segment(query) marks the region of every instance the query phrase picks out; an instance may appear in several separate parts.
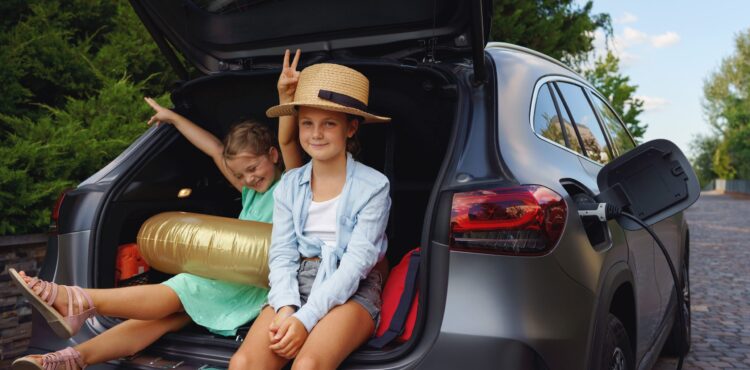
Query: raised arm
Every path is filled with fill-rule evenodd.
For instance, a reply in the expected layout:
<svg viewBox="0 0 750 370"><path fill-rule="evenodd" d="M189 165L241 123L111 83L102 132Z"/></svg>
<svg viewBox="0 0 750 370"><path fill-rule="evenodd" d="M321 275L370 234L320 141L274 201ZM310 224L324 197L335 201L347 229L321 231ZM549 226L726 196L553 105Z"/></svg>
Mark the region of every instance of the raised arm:
<svg viewBox="0 0 750 370"><path fill-rule="evenodd" d="M302 166L302 150L299 142L297 120L295 116L280 116L279 123L278 138L283 160L287 170ZM301 53L299 49L297 50L293 60L290 65L290 51L287 49L285 53L282 71L279 77L277 86L279 95L279 104L289 103L293 101L300 72L296 70Z"/></svg>
<svg viewBox="0 0 750 370"><path fill-rule="evenodd" d="M154 109L155 113L148 122L148 125L165 123L172 124L190 142L200 150L212 158L214 162L224 176L238 191L242 191L242 184L240 180L235 177L227 167L223 159L223 145L221 141L212 134L197 125L193 122L177 113L160 105L153 98L145 97L145 101Z"/></svg>

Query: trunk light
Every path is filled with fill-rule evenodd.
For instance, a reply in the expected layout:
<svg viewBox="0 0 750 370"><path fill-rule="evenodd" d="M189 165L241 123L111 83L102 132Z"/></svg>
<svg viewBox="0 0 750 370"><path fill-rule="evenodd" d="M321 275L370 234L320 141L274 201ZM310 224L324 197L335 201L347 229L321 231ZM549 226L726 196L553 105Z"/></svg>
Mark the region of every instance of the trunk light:
<svg viewBox="0 0 750 370"><path fill-rule="evenodd" d="M484 253L518 255L542 255L551 251L561 236L567 213L566 205L562 197L550 189L536 185L525 185L517 187L456 193L453 198L451 217L451 230L450 241L452 249Z"/></svg>
<svg viewBox="0 0 750 370"><path fill-rule="evenodd" d="M192 189L190 188L183 188L179 190L177 196L179 198L186 198L190 196L192 192Z"/></svg>

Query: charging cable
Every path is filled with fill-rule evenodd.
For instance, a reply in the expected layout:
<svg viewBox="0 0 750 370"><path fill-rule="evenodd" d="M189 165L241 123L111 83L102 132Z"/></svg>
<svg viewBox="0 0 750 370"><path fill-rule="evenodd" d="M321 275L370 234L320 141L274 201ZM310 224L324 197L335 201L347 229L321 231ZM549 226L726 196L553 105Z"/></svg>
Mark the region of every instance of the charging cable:
<svg viewBox="0 0 750 370"><path fill-rule="evenodd" d="M577 205L579 216L583 218L590 218L595 217L602 222L613 219L619 216L627 217L635 222L648 232L658 245L668 264L673 280L674 287L677 297L677 323L683 332L683 337L687 336L687 334L684 322L685 318L680 299L681 293L678 287L680 286L678 277L672 261L665 247L654 231L640 219L616 206L605 203L598 203L591 197L585 194L577 194L573 198ZM681 370L684 359L684 354L681 349L677 366L677 370Z"/></svg>

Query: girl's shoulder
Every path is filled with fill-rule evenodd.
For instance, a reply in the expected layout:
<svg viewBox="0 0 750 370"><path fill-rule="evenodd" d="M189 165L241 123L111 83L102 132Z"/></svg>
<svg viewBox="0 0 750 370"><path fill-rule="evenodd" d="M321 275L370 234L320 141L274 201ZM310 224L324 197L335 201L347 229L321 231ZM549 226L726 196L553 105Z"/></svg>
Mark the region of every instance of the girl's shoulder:
<svg viewBox="0 0 750 370"><path fill-rule="evenodd" d="M295 184L299 184L304 182L304 178L309 179L310 163L308 163L300 167L295 168L286 170L278 181L278 185L274 191L274 194L287 191L282 189L286 189L293 188Z"/></svg>
<svg viewBox="0 0 750 370"><path fill-rule="evenodd" d="M355 165L352 177L357 180L370 184L370 185L378 188L389 185L389 180L384 174L379 171L364 164L358 161L354 161Z"/></svg>
<svg viewBox="0 0 750 370"><path fill-rule="evenodd" d="M309 176L309 171L311 168L311 163L309 162L301 166L286 170L282 175L281 179L278 181L288 183L294 181L298 181L302 180L305 176Z"/></svg>

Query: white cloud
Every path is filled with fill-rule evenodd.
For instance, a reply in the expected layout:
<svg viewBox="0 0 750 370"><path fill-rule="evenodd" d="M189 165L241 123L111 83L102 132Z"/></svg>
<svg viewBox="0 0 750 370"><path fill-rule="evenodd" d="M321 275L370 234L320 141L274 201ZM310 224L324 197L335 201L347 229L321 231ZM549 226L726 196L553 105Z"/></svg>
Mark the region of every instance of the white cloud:
<svg viewBox="0 0 750 370"><path fill-rule="evenodd" d="M625 28L621 37L622 43L627 46L634 45L642 43L650 37L645 33L630 27L625 27ZM617 39L618 37L614 37Z"/></svg>
<svg viewBox="0 0 750 370"><path fill-rule="evenodd" d="M620 59L621 66L626 68L636 63L641 57L633 51L640 53L646 52L644 47L662 48L677 44L680 40L680 36L674 32L667 32L657 35L650 35L647 33L631 27L624 27L623 31L607 38L605 33L601 30L597 30L592 34L594 38L593 44L595 52L595 56L604 55L608 49Z"/></svg>
<svg viewBox="0 0 750 370"><path fill-rule="evenodd" d="M641 95L637 95L633 97L639 99L644 102L643 107L644 111L655 111L660 110L670 104L668 100L664 98L658 97L654 97Z"/></svg>
<svg viewBox="0 0 750 370"><path fill-rule="evenodd" d="M680 41L680 36L676 33L671 31L660 35L652 36L651 41L652 46L657 47L655 48L660 48L668 46L675 44Z"/></svg>
<svg viewBox="0 0 750 370"><path fill-rule="evenodd" d="M614 23L617 24L628 24L637 22L638 18L634 15L631 13L627 12L626 11L622 17L615 18Z"/></svg>
<svg viewBox="0 0 750 370"><path fill-rule="evenodd" d="M614 55L620 59L620 66L625 67L632 66L639 58L638 56L627 51L630 45L629 42L625 42L623 36L614 35L608 39L603 31L597 30L593 33L594 39L594 49L596 52L595 56L606 55L606 50L610 50ZM632 30L636 32L631 32L631 37L637 38L638 31Z"/></svg>

